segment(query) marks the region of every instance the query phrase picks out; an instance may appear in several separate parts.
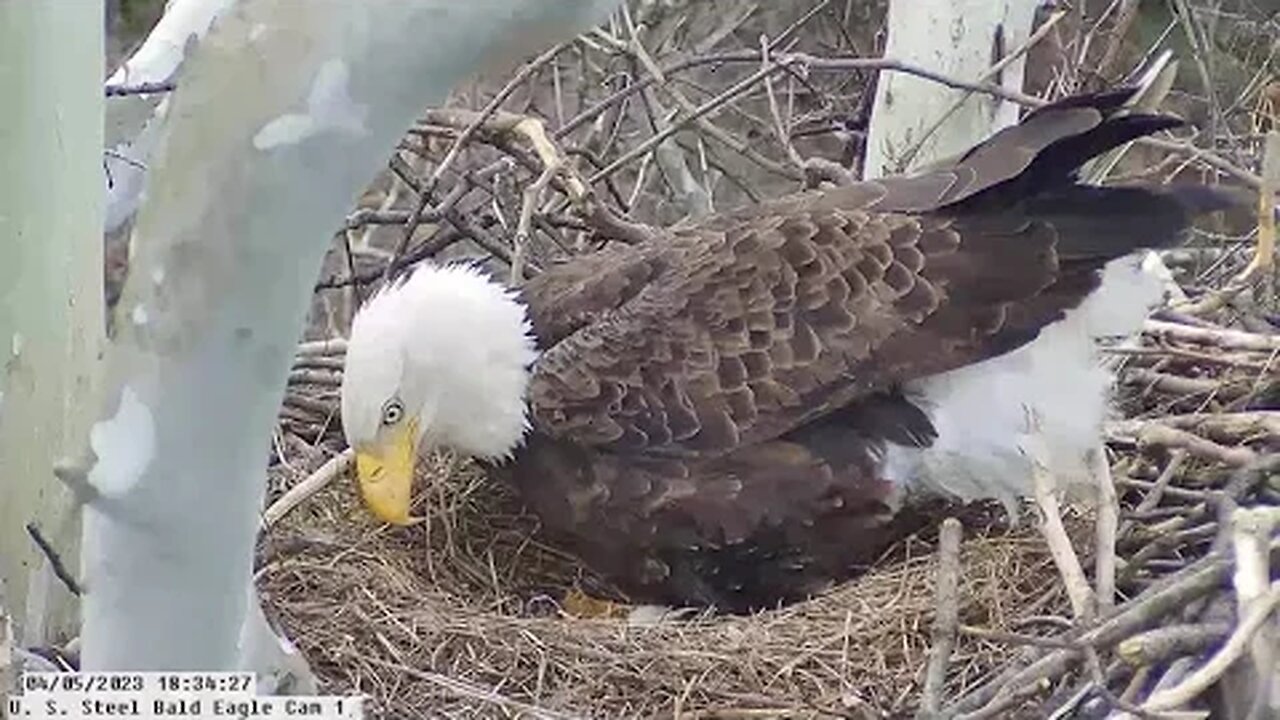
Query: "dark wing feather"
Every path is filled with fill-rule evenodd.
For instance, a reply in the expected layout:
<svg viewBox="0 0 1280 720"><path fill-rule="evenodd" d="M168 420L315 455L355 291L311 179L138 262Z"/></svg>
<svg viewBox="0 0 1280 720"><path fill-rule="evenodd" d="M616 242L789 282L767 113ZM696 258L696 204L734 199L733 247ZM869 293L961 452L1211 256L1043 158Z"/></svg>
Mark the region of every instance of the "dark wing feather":
<svg viewBox="0 0 1280 720"><path fill-rule="evenodd" d="M529 309L531 323L541 349L549 348L576 331L600 320L604 314L620 307L635 296L662 273L663 268L658 258L643 258L633 246L614 243L590 255L577 256L568 261L552 266L543 274L547 279L533 283L520 290Z"/></svg>
<svg viewBox="0 0 1280 720"><path fill-rule="evenodd" d="M687 459L600 453L573 443L557 442L541 435L533 435L518 464L496 467L495 472L507 475L542 522L543 530L552 541L573 550L587 565L604 574L635 602L710 605L725 611L746 612L804 598L871 565L892 543L921 526L921 511L898 512L894 486L874 475L873 439L839 423L819 423L792 437L748 446L728 455Z"/></svg>
<svg viewBox="0 0 1280 720"><path fill-rule="evenodd" d="M1198 192L1082 187L1072 180L1077 168L1097 153L1175 121L1161 117L1115 114L1117 93L1110 93L1043 108L964 155L954 166L909 178L895 178L785 198L723 215L641 246L619 248L546 271L524 289L546 347L531 384L535 428L546 435L614 451L683 457L714 455L778 437L812 420L901 382L967 365L1017 348L1082 300L1096 285L1097 268L1137 247L1162 246L1176 241L1194 213L1215 207Z"/></svg>

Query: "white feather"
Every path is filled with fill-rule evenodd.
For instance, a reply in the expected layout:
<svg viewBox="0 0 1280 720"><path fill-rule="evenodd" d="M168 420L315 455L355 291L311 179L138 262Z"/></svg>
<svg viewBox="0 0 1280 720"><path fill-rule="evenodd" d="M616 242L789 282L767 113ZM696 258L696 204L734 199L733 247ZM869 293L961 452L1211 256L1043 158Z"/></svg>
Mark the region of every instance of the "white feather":
<svg viewBox="0 0 1280 720"><path fill-rule="evenodd" d="M1142 263L1142 256L1134 255L1112 261L1106 266L1100 287L1060 321L1045 328L1035 340L1013 352L914 383L906 389L930 417L939 435L931 446L923 450L892 444L887 448L883 473L912 492L948 495L963 500L996 499L1012 510L1021 498L1032 494L1031 461L1021 453L1028 433L1029 412L1039 418L1048 467L1062 487L1090 484L1088 453L1099 446L1103 423L1107 416L1113 376L1104 368L1096 341L1136 333L1149 312L1160 302L1164 288L1158 275Z"/></svg>
<svg viewBox="0 0 1280 720"><path fill-rule="evenodd" d="M380 428L383 407L393 396L402 402L406 411L417 418L424 445L448 446L470 456L488 459L506 458L519 446L529 426L526 398L531 366L537 357L526 309L514 294L470 264L440 266L422 265L403 283L386 289L367 301L354 320L345 364L342 403L344 427L351 445L374 440Z"/></svg>

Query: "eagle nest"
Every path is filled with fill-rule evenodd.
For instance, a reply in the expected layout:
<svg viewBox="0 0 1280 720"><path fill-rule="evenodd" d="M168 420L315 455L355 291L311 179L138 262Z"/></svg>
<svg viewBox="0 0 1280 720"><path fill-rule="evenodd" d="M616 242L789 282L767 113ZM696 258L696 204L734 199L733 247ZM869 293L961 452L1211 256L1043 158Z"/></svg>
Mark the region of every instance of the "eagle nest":
<svg viewBox="0 0 1280 720"><path fill-rule="evenodd" d="M334 690L366 692L386 717L440 717L470 709L484 716L526 712L528 717L766 717L785 709L802 718L911 707L915 701L929 642L937 562L931 537L911 541L869 574L817 599L753 616L657 618L640 611L575 602L573 590L597 583L571 560L541 545L509 496L470 466L449 471L450 461L439 457L426 472L437 481L428 520L407 533L378 528L364 517L351 482L343 478L278 522L266 540L262 582L265 597L317 672ZM1066 606L1050 556L1033 528L967 537L962 549L959 618L963 625L1003 632L1056 630L1051 618ZM954 694L976 686L1016 649L994 638L963 636L952 659L949 691Z"/></svg>
<svg viewBox="0 0 1280 720"><path fill-rule="evenodd" d="M812 600L756 615L672 617L586 599L579 591L601 594L608 588L571 559L539 543L535 525L503 487L490 482L478 468L441 454L423 466L427 520L405 532L369 521L341 457L290 439L292 462L276 467L277 501L290 506L289 489L331 474L334 480L286 513L269 512L270 528L262 541L259 579L268 609L302 649L328 692L366 692L377 717L465 716L754 718L759 717L900 717L920 707L930 647L939 644L938 609L956 613L956 625L940 630L955 640L939 696L945 706L981 717L1041 716L1058 709L1143 703L1163 673L1165 689L1177 686L1239 627L1233 555L1250 546L1250 518L1234 513L1238 507L1280 504L1280 464L1248 448L1274 448L1280 436L1274 412L1166 413L1196 400L1180 382L1257 383L1256 369L1278 350L1235 348L1235 364L1201 368L1196 378L1172 372L1190 367L1170 360L1205 349L1154 325L1135 364L1125 406L1132 418L1112 426L1113 474L1122 506L1116 543L1118 603L1093 623L1074 624L1064 584L1033 516L1012 529L968 509L954 598L938 597L936 580L941 568L936 533L914 537L895 548L870 572ZM1069 512L1065 522L1091 582L1096 559L1093 517ZM1220 330L1204 329L1211 340L1242 340ZM1251 547L1277 544L1274 527ZM1164 381L1147 377L1160 357Z"/></svg>
<svg viewBox="0 0 1280 720"><path fill-rule="evenodd" d="M1056 532L1042 533L1036 507L1012 528L987 508L965 508L957 552L951 523L900 542L866 573L812 600L749 616L673 616L593 599L612 595L606 584L539 540L536 524L510 495L468 462L441 456L419 466L425 521L408 529L376 525L358 502L337 418L343 342L353 309L370 286L423 257L485 257L496 271L528 277L559 256L592 247L595 235L634 240L647 222L665 226L712 203L723 209L807 186L849 182L872 95L851 93L850 74L816 54L856 53L845 28L879 28L877 17L854 21L780 2L798 14L758 28L753 13L641 19L656 28L654 54L635 57L634 29L545 53L500 91L481 89L465 105L506 98L485 111L433 110L406 137L385 174L350 216L317 288L312 339L300 349L275 440L270 507L259 553L258 578L269 614L304 651L325 692L368 694L376 717L630 717L721 718L898 717L939 708L945 717L1074 717L1190 707L1233 718L1257 668L1274 663L1276 627L1264 622L1280 598L1275 579L1279 492L1276 335L1247 331L1269 325L1249 293L1248 244L1203 243L1165 254L1165 261L1196 296L1148 322L1139 341L1114 348L1122 418L1108 426L1108 449L1120 516L1099 518L1070 507ZM796 35L794 60L810 72L774 79L757 69L779 59L734 45L735 27L741 36ZM1129 152L1127 171L1160 170L1181 145L1166 143ZM669 126L667 119L698 105L735 111L698 113ZM679 52L698 43L708 54L705 62ZM561 118L549 133L539 117ZM715 94L742 80L733 97ZM1057 538L1056 560L1043 535Z"/></svg>
<svg viewBox="0 0 1280 720"><path fill-rule="evenodd" d="M1122 416L1106 428L1120 516L1104 521L1068 506L1059 540L1073 547L1083 574L1060 573L1032 507L1018 526L1002 521L1000 510L978 506L958 509L964 532L957 551L934 528L898 544L867 573L809 601L748 616L670 614L598 600L613 590L574 560L540 543L536 522L505 489L467 461L440 454L419 466L424 521L406 530L374 523L360 504L335 420L343 341L304 342L281 415L258 578L269 613L303 650L327 692L365 692L377 717L463 716L752 718L761 717L901 717L931 706L962 717L1072 717L1110 709L1193 707L1221 711L1253 671L1248 658L1265 663L1275 628L1264 623L1280 598L1275 551L1280 540L1280 416L1276 412L1276 336L1256 334L1165 310L1149 321L1137 342L1115 347Z"/></svg>
<svg viewBox="0 0 1280 720"><path fill-rule="evenodd" d="M1263 568L1261 602L1275 602L1274 585L1267 591L1265 546L1276 544L1274 527L1252 540L1251 518L1236 508L1280 503L1276 457L1259 462L1257 450L1274 449L1280 434L1276 414L1240 409L1260 400L1277 350L1274 339L1226 330L1154 323L1138 348L1129 348L1124 408L1130 418L1110 427L1121 513L1116 541L1118 604L1093 624L1074 625L1064 585L1033 520L1014 528L969 516L958 560L959 589L953 599L938 597L935 580L941 569L935 536L918 536L900 545L867 574L813 600L753 616L656 617L641 610L589 603L577 591L604 594L608 589L571 559L538 543L535 524L507 492L473 466L442 455L424 465L428 520L406 532L373 524L361 508L342 456L283 432L274 474L276 495L261 549L260 582L269 608L300 645L329 692L366 692L385 717L426 717L468 712L536 717L898 717L919 705L929 648L949 632L955 643L939 697L949 706L988 717L1017 706L1032 714L1092 703L1140 703L1161 673L1173 688L1240 626L1247 592L1231 558L1254 547ZM1072 516L1066 522L1085 569L1096 566L1092 518ZM326 393L323 383L294 388L284 427L297 427L299 398ZM299 355L300 374L333 364L321 349ZM327 477L337 478L294 508L297 488ZM936 628L939 607L957 614L956 626ZM337 409L313 399L312 412L335 414Z"/></svg>

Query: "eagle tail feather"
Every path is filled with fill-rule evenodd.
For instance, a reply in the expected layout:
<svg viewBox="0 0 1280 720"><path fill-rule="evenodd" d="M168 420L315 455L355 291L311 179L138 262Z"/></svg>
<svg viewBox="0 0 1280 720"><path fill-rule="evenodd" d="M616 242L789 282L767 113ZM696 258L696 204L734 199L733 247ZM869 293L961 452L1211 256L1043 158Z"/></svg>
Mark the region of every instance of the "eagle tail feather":
<svg viewBox="0 0 1280 720"><path fill-rule="evenodd" d="M1055 250L1061 263L1087 263L1099 268L1102 263L1140 249L1159 249L1181 244L1194 220L1202 215L1231 207L1236 201L1232 194L1209 187L1191 184L1148 187L1071 185L1037 195L1026 202L1024 210L1028 218L1042 221L1053 227L1058 237Z"/></svg>
<svg viewBox="0 0 1280 720"><path fill-rule="evenodd" d="M1037 154L1023 175L1024 191L1029 194L1076 182L1079 170L1092 160L1109 151L1142 137L1184 125L1185 121L1175 116L1159 114L1136 113L1109 117L1092 129L1082 133L1069 135L1049 145Z"/></svg>
<svg viewBox="0 0 1280 720"><path fill-rule="evenodd" d="M941 171L964 181L954 183L943 195L938 206L960 214L1005 208L1019 199L1034 198L1042 194L1052 195L1079 185L1079 173L1089 162L1109 151L1143 137L1184 125L1184 119L1168 114L1136 111L1124 105L1136 88L1121 88L1116 90L1071 96L1029 112L1018 124L1004 128L972 148L949 168ZM1174 199L1193 216L1225 207L1224 199L1240 200L1229 192L1198 188L1174 190Z"/></svg>

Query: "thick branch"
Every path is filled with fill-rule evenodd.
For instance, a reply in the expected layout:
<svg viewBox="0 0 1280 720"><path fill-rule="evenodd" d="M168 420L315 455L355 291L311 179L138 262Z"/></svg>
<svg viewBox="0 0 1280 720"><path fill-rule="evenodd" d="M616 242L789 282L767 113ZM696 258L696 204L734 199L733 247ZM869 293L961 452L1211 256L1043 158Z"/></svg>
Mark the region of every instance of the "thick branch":
<svg viewBox="0 0 1280 720"><path fill-rule="evenodd" d="M442 100L455 82L483 65L508 60L602 18L614 2L478 0L449 4L450 22L440 23L440 2L285 3L241 0L185 61L181 85L170 97L170 121L151 165L150 192L135 226L131 272L119 306L127 321L108 360L114 390L92 438L96 459L89 482L137 512L140 522L127 524L89 507L86 512L85 605L82 662L84 669L227 669L235 667L265 486L264 460L325 248L354 196L367 185L424 106Z"/></svg>

